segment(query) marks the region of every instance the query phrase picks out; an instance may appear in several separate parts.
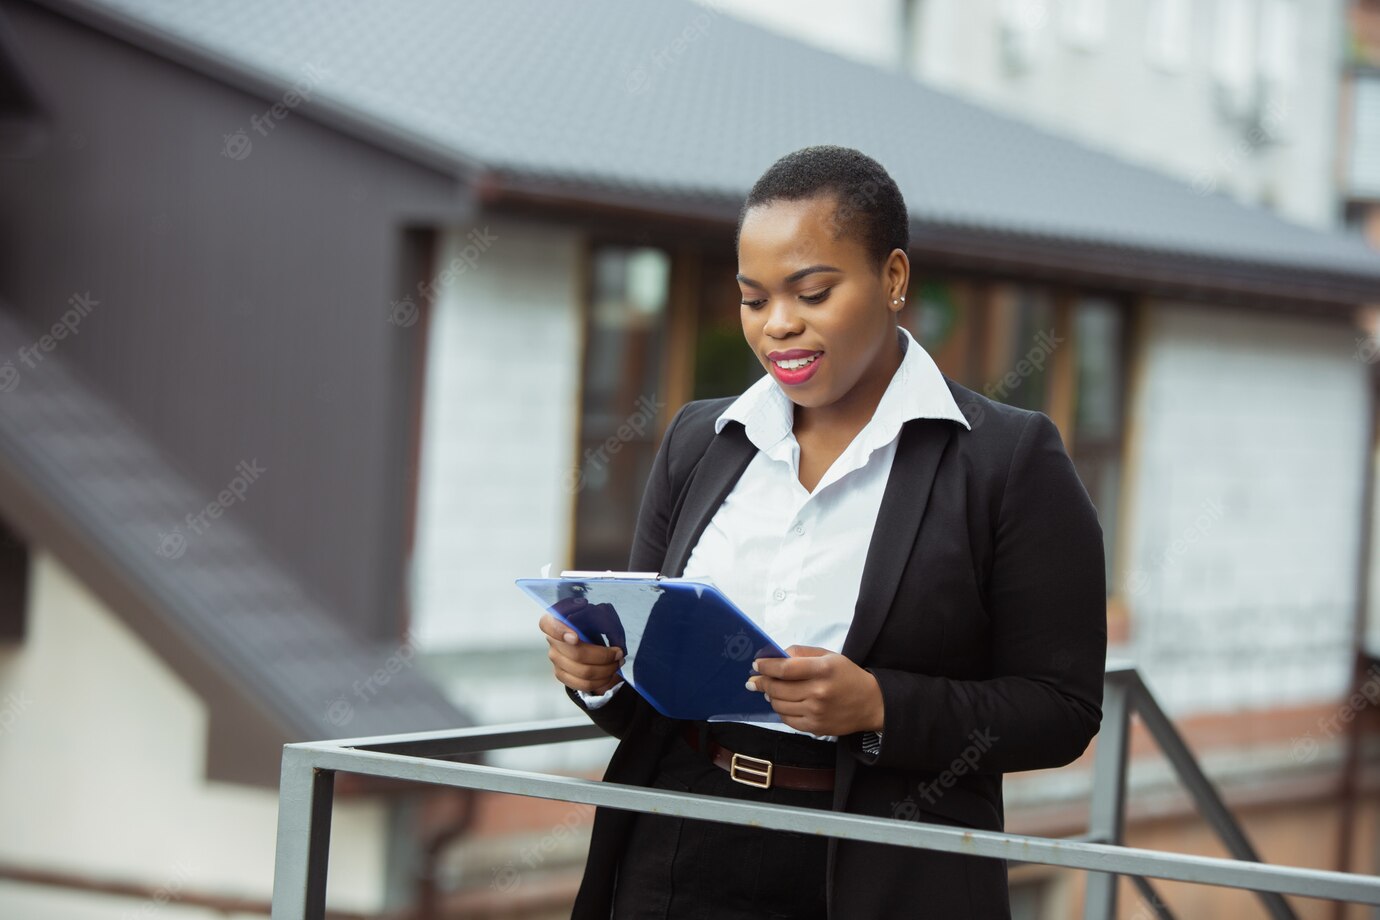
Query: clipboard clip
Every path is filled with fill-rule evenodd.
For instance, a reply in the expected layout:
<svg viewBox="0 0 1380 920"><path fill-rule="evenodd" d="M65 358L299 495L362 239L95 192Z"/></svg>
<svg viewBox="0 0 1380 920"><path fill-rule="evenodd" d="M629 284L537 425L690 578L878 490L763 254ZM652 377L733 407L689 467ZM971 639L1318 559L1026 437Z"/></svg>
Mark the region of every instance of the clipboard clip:
<svg viewBox="0 0 1380 920"><path fill-rule="evenodd" d="M601 578L644 579L653 578L659 580L666 577L656 572L618 572L611 570L598 571L594 570L565 570L560 573L561 578Z"/></svg>

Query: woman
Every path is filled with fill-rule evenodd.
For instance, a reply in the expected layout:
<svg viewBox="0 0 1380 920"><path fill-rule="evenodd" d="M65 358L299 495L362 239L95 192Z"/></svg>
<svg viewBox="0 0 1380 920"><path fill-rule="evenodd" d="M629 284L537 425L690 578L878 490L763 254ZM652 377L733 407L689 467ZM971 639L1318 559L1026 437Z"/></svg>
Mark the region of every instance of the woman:
<svg viewBox="0 0 1380 920"><path fill-rule="evenodd" d="M819 145L779 159L754 185L741 210L737 243L744 338L768 373L737 397L689 402L675 414L659 447L640 510L628 569L711 579L784 646L791 658L760 660L750 684L765 694L782 723L683 723L662 716L617 677L618 651L580 642L549 614L541 620L556 678L598 725L620 740L604 780L994 831L1003 829L1002 773L1062 766L1081 755L1100 726L1106 637L1103 547L1097 516L1047 415L997 403L946 378L898 320L909 284L907 211L897 187L880 164L852 149ZM866 918L896 916L975 920L1008 918L1006 861L600 808L574 918Z"/></svg>

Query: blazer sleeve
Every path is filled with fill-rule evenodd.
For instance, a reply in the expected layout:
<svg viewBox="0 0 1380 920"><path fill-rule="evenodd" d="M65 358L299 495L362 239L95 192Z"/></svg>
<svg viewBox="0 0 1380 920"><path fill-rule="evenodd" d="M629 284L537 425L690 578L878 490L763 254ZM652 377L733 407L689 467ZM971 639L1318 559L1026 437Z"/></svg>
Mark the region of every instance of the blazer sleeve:
<svg viewBox="0 0 1380 920"><path fill-rule="evenodd" d="M884 738L877 753L866 752L859 743L860 733L845 736L852 754L864 764L928 771L1015 772L1063 766L1080 757L1100 727L1106 648L1106 593L1102 531L1093 506L1063 446L1058 430L1047 415L1037 412L1028 417L1018 436L999 504L986 597L991 630L991 679L962 680L881 667L866 668L876 676L884 700Z"/></svg>
<svg viewBox="0 0 1380 920"><path fill-rule="evenodd" d="M675 496L670 474L670 460L673 436L686 407L684 404L674 415L659 446L646 482L635 529L628 567L628 571L661 571L668 545L671 511ZM576 690L566 687L567 695L607 734L623 739L640 707L651 709L650 705L630 684L613 693L606 703L592 708L586 705Z"/></svg>

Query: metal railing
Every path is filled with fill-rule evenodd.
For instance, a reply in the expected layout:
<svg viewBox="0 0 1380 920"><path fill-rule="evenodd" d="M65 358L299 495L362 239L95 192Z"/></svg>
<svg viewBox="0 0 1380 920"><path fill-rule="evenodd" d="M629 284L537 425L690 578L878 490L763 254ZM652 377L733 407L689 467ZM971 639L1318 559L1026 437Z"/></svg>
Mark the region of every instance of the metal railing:
<svg viewBox="0 0 1380 920"><path fill-rule="evenodd" d="M1089 871L1084 920L1110 920L1115 916L1118 875L1130 877L1153 917L1169 920L1174 916L1147 879L1154 878L1253 890L1275 920L1296 917L1283 894L1380 905L1380 876L1260 863L1247 837L1132 664L1108 662L1102 723L1095 747L1088 833L1074 838L1045 838L806 808L743 801L441 759L500 749L608 737L583 714L556 720L389 736L285 745L282 765L272 912L273 920L320 920L324 914L334 775L343 772L685 817L989 857ZM1222 858L1122 847L1131 713L1138 713L1197 806L1234 858Z"/></svg>

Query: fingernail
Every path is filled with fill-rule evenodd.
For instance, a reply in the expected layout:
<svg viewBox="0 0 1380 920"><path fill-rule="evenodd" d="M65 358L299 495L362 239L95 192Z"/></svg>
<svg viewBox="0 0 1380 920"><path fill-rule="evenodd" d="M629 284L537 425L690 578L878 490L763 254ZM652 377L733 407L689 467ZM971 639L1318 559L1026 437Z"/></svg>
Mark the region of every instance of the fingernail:
<svg viewBox="0 0 1380 920"><path fill-rule="evenodd" d="M567 632L564 635L564 639L567 643L572 644L576 644L577 640L576 636L573 633Z"/></svg>
<svg viewBox="0 0 1380 920"><path fill-rule="evenodd" d="M745 682L745 688L749 690L755 691L758 689L753 681L750 679Z"/></svg>

